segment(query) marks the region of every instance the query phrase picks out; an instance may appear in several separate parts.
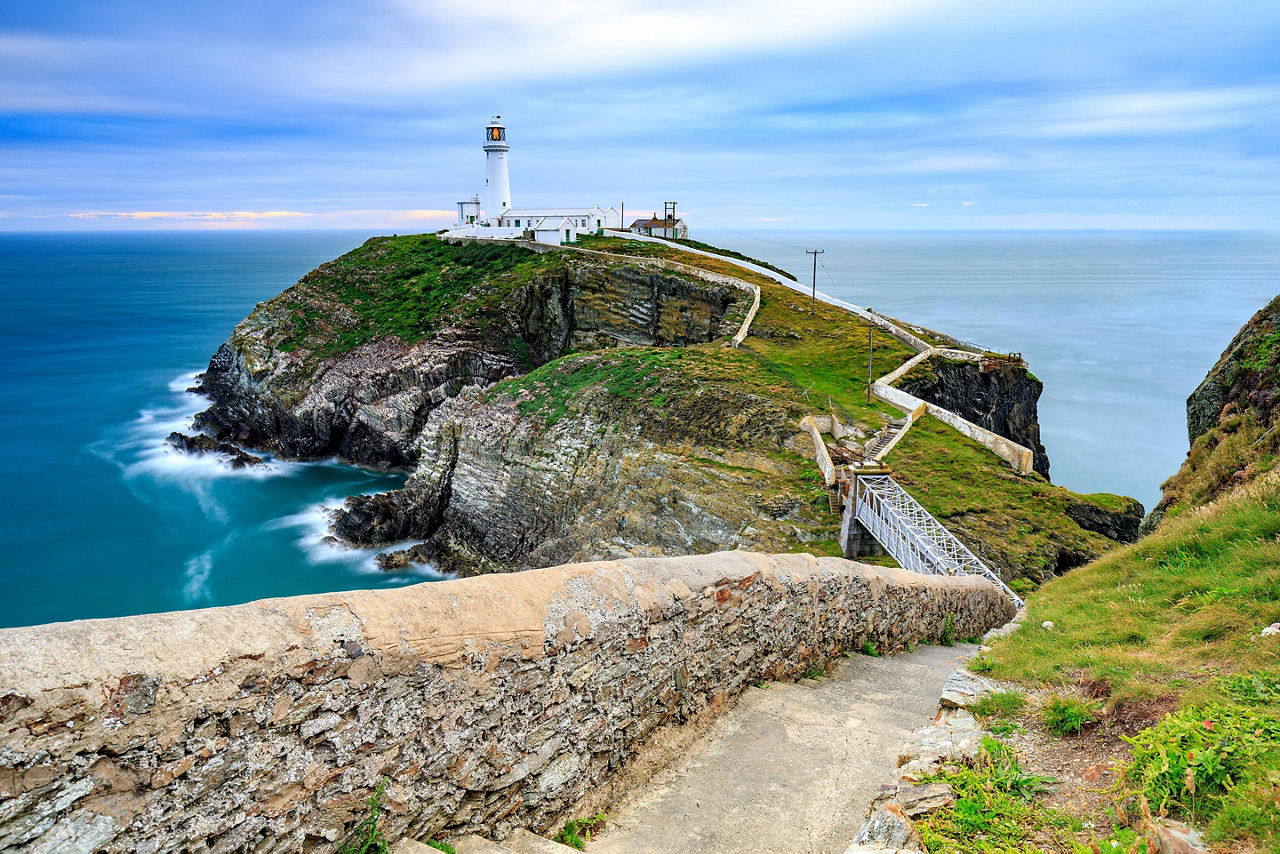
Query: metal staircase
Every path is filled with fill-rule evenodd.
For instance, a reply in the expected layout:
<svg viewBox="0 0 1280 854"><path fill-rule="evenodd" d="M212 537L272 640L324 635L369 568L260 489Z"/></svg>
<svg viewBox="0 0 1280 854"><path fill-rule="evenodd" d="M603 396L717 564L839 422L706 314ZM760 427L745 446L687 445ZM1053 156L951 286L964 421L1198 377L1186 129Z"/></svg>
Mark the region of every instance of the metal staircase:
<svg viewBox="0 0 1280 854"><path fill-rule="evenodd" d="M1020 609L1023 602L1000 578L905 491L887 474L854 476L845 509L845 528L850 524L850 516L865 528L903 568L919 573L952 575L981 574L1002 589Z"/></svg>

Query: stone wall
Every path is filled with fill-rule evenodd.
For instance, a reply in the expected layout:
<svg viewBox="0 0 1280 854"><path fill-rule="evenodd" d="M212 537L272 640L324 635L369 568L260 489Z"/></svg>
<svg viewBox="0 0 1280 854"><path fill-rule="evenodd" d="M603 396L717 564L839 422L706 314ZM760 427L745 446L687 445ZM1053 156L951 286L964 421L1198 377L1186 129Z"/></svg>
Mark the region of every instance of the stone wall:
<svg viewBox="0 0 1280 854"><path fill-rule="evenodd" d="M872 392L876 397L913 414L911 419L913 423L921 406L926 407L927 413L944 422L962 434L984 446L1003 459L1020 474L1028 474L1033 470L1034 454L1030 449L971 422L951 411L888 384L881 379L872 384Z"/></svg>
<svg viewBox="0 0 1280 854"><path fill-rule="evenodd" d="M765 678L792 679L807 667L871 641L887 652L938 639L946 614L955 614L957 636L978 635L1013 616L1010 604L989 582L976 578L928 577L831 558L732 552L695 557L597 562L384 590L296 597L188 612L0 630L0 849L24 851L333 850L378 780L389 779L385 832L392 839L467 828L501 836L517 826L548 828L572 804L632 758L655 730L731 701L744 686Z"/></svg>

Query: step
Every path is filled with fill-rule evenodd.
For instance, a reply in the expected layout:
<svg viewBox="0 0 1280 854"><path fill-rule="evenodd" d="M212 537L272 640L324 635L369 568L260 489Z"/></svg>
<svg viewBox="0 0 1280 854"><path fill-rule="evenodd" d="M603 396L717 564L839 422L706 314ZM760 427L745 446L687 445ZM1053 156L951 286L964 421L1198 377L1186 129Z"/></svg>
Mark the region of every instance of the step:
<svg viewBox="0 0 1280 854"><path fill-rule="evenodd" d="M391 847L392 854L440 854L439 850L419 841L403 838ZM465 849L456 842L452 843L460 854L465 850L469 850L476 854L509 854L508 849L497 846L475 836L481 842L494 847Z"/></svg>
<svg viewBox="0 0 1280 854"><path fill-rule="evenodd" d="M486 839L474 834L467 834L451 841L451 845L454 847L456 854L515 854L512 849Z"/></svg>
<svg viewBox="0 0 1280 854"><path fill-rule="evenodd" d="M519 829L504 840L503 844L518 854L576 854L577 849L559 843L539 836L525 829Z"/></svg>

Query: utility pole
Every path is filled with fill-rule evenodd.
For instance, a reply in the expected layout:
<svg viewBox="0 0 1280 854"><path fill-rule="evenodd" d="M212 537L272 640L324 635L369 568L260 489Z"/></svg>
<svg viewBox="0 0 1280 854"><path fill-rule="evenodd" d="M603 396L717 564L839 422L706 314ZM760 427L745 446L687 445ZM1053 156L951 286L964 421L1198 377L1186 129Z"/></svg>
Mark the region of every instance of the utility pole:
<svg viewBox="0 0 1280 854"><path fill-rule="evenodd" d="M805 250L807 254L812 254L814 259L813 270L812 292L811 297L811 316L815 313L816 297L816 272L818 261L818 254L824 254L825 250Z"/></svg>

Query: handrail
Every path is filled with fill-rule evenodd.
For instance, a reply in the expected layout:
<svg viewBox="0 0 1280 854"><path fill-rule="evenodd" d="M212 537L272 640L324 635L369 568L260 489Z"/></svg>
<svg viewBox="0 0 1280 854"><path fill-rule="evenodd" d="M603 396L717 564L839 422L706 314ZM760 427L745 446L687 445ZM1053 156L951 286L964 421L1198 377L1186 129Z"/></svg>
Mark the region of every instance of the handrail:
<svg viewBox="0 0 1280 854"><path fill-rule="evenodd" d="M1023 602L1003 580L917 502L889 475L863 475L854 477L853 494L848 497L845 512L861 523L904 569L925 574L965 575L978 574L985 576L1003 590L1020 609Z"/></svg>

